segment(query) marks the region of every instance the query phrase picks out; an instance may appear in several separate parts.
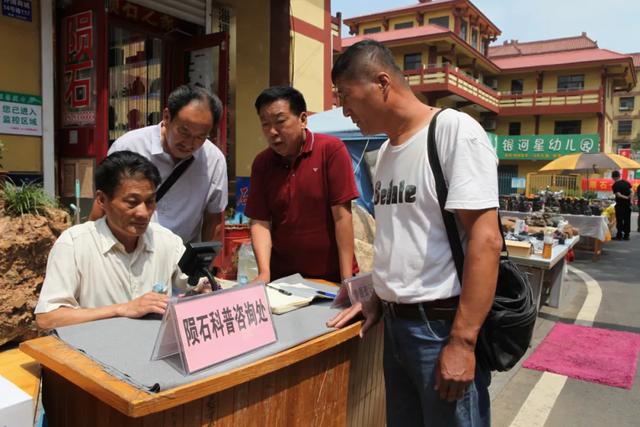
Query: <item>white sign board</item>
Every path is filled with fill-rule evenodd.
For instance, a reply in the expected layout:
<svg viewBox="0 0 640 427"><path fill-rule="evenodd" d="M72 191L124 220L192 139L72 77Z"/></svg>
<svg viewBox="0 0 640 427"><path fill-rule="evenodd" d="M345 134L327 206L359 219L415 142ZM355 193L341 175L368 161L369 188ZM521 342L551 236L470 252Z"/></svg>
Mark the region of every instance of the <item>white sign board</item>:
<svg viewBox="0 0 640 427"><path fill-rule="evenodd" d="M42 98L39 96L0 91L0 134L30 135L35 136L42 136Z"/></svg>

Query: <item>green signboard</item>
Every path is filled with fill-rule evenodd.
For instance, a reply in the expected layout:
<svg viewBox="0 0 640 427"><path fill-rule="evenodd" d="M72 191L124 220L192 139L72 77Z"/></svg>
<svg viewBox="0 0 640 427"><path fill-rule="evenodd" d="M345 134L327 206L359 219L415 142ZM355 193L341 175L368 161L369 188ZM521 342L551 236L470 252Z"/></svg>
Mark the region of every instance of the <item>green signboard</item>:
<svg viewBox="0 0 640 427"><path fill-rule="evenodd" d="M488 133L489 138L493 145L499 159L520 160L552 160L558 157L569 154L586 153L592 153L599 152L600 138L598 134L547 135L528 135L500 136Z"/></svg>

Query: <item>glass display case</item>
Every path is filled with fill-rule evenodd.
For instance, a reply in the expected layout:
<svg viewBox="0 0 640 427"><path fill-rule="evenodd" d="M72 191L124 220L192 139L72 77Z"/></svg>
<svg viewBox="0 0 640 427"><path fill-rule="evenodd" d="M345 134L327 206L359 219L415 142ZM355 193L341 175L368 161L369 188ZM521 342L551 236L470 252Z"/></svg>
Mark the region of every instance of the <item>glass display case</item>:
<svg viewBox="0 0 640 427"><path fill-rule="evenodd" d="M114 27L109 30L109 106L108 110L109 146L116 139L128 131L150 125L159 123L161 119L162 81L162 39L151 37L145 34L118 27Z"/></svg>

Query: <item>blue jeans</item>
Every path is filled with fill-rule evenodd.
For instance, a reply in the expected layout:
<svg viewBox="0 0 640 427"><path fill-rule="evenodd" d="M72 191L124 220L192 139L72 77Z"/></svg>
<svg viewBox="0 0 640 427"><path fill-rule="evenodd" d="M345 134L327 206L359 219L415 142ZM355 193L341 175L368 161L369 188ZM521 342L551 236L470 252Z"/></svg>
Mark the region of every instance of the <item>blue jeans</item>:
<svg viewBox="0 0 640 427"><path fill-rule="evenodd" d="M475 381L469 386L462 399L455 402L449 402L440 398L435 388L435 367L439 354L446 343L451 327L451 321L443 320L428 320L423 312L423 320L397 319L385 312L384 370L386 389L387 427L432 426L441 426L445 427L490 426L490 400L488 390L490 379L490 370L476 364Z"/></svg>

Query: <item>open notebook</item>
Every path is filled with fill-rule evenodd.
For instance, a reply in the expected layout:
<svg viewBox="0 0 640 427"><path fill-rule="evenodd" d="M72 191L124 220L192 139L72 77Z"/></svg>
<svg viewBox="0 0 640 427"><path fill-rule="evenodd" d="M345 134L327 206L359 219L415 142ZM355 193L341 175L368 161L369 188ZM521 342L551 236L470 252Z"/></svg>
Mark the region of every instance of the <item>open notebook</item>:
<svg viewBox="0 0 640 427"><path fill-rule="evenodd" d="M291 283L276 281L266 285L267 294L272 313L277 314L282 314L310 304L315 299L333 300L336 297L334 293L323 291L307 285L301 282Z"/></svg>

